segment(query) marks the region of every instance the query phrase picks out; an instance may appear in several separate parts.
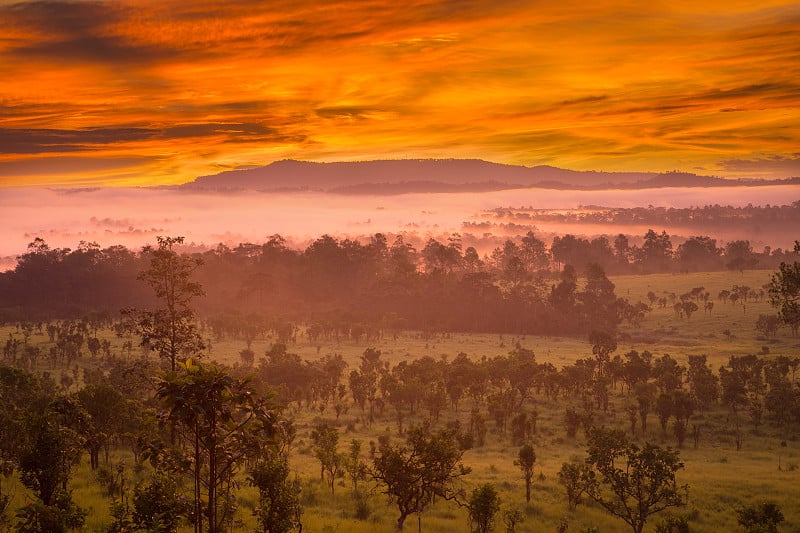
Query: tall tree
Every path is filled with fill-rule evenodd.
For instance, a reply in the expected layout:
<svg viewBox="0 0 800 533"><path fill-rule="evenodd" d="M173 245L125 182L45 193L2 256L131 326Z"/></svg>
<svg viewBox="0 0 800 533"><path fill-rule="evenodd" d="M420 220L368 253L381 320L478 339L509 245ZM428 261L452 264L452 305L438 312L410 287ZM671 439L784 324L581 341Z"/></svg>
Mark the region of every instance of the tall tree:
<svg viewBox="0 0 800 533"><path fill-rule="evenodd" d="M134 320L136 332L142 337L142 344L149 347L168 363L171 371L176 371L176 363L190 356L198 356L205 346L195 324L195 315L191 305L193 299L204 294L203 287L192 279L192 275L202 263L202 259L178 254L174 249L175 245L183 244L184 237L167 237L157 236L157 248L145 247L143 252L151 256L150 267L139 275L139 279L146 282L153 290L161 306L151 311L124 310Z"/></svg>
<svg viewBox="0 0 800 533"><path fill-rule="evenodd" d="M325 423L320 423L311 431L311 438L313 445L313 451L316 458L320 461L322 478L326 472L329 475L328 483L333 494L337 476L343 467L344 459L337 451L339 435L337 429Z"/></svg>
<svg viewBox="0 0 800 533"><path fill-rule="evenodd" d="M704 409L709 408L719 398L719 378L715 375L710 367L707 363L706 355L689 355L688 358L689 365L687 375L687 380L689 385L689 389L699 408Z"/></svg>
<svg viewBox="0 0 800 533"><path fill-rule="evenodd" d="M610 333L614 333L620 321L619 316L619 308L614 290L615 286L607 277L602 267L596 263L590 263L586 270L586 285L584 291L578 294L578 298L581 300L586 321L585 330L590 331L594 329L606 331Z"/></svg>
<svg viewBox="0 0 800 533"><path fill-rule="evenodd" d="M747 240L735 240L727 243L725 249L726 267L730 270L738 270L742 272L746 269L752 268L758 263L758 259L753 251L751 243Z"/></svg>
<svg viewBox="0 0 800 533"><path fill-rule="evenodd" d="M682 244L678 246L676 256L680 264L681 270L686 271L705 271L718 270L722 264L721 256L722 250L716 246L716 240L706 236L698 236L694 237L690 237Z"/></svg>
<svg viewBox="0 0 800 533"><path fill-rule="evenodd" d="M224 505L232 495L225 493L232 487L228 482L256 447L252 441L268 442L274 433L277 411L265 398L256 395L248 380L234 377L223 368L212 364L196 364L191 359L179 364L179 371L165 373L157 385L157 396L164 408L163 417L182 430L184 439L192 448L192 456L188 467L194 479L194 492L196 532L202 531L201 516L205 515L208 533L217 533L225 521L228 508Z"/></svg>
<svg viewBox="0 0 800 533"><path fill-rule="evenodd" d="M639 251L638 262L646 273L668 271L672 258L672 244L669 236L664 230L659 235L653 230L649 228L644 237L644 241Z"/></svg>
<svg viewBox="0 0 800 533"><path fill-rule="evenodd" d="M800 329L800 262L794 261L790 264L781 261L778 271L772 275L769 290L770 301L773 307L777 307L779 319L790 327L793 335L797 336ZM800 241L795 241L794 254L800 253Z"/></svg>
<svg viewBox="0 0 800 533"><path fill-rule="evenodd" d="M97 384L91 383L78 391L77 398L83 408L89 416L85 434L85 445L90 454L90 463L92 470L99 467L99 454L102 448L106 448L106 463L108 459L108 443L117 434L121 432L126 415L127 407L125 399L119 391L105 383Z"/></svg>

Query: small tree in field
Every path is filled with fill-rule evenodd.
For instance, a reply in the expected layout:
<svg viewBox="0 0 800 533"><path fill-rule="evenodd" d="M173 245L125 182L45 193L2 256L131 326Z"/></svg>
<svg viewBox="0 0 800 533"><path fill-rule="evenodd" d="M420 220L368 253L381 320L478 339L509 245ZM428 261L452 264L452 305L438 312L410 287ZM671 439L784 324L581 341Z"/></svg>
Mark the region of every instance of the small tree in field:
<svg viewBox="0 0 800 533"><path fill-rule="evenodd" d="M353 485L353 489L356 494L358 493L358 480L364 477L366 470L366 465L361 458L361 441L357 439L352 439L348 449L348 453L345 458L344 467Z"/></svg>
<svg viewBox="0 0 800 533"><path fill-rule="evenodd" d="M687 489L676 484L675 473L684 466L676 451L649 444L641 448L636 444L629 442L621 430L594 427L589 431L587 464L592 468L586 475L587 485L586 493L611 514L625 521L635 533L640 533L650 516L670 507L685 505L682 493Z"/></svg>
<svg viewBox="0 0 800 533"><path fill-rule="evenodd" d="M313 444L313 449L315 457L320 461L321 467L321 479L326 472L329 477L328 483L333 495L335 484L335 480L342 469L344 461L343 457L337 453L339 435L337 429L324 423L318 425L311 431L311 437Z"/></svg>
<svg viewBox="0 0 800 533"><path fill-rule="evenodd" d="M568 509L573 510L580 502L580 498L586 491L589 468L585 462L572 461L568 463L563 463L562 467L558 473L558 480L566 489L568 501Z"/></svg>
<svg viewBox="0 0 800 533"><path fill-rule="evenodd" d="M529 444L525 444L519 449L518 458L514 464L519 467L523 474L525 480L526 492L526 503L530 503L531 486L532 482L534 465L536 460L536 455L533 447Z"/></svg>
<svg viewBox="0 0 800 533"><path fill-rule="evenodd" d="M777 533L777 525L784 521L784 516L779 507L774 503L763 502L765 503L751 505L740 509L736 511L738 523L744 527L748 533Z"/></svg>
<svg viewBox="0 0 800 533"><path fill-rule="evenodd" d="M769 294L771 306L779 308L778 316L781 321L789 326L793 335L797 336L800 329L800 262L795 261L791 264L781 262L778 272L773 274L769 286ZM800 241L795 241L794 250L796 254L800 253Z"/></svg>
<svg viewBox="0 0 800 533"><path fill-rule="evenodd" d="M450 428L432 432L429 425L425 424L407 431L407 442L403 445L393 445L387 442L381 444L374 458L370 474L373 479L382 485L383 491L398 508L400 515L397 520L397 529L402 530L406 517L415 513L419 515L433 502L434 496L450 501L461 494L453 486L458 479L471 471L460 462L466 447L461 445L465 440L458 429Z"/></svg>
<svg viewBox="0 0 800 533"><path fill-rule="evenodd" d="M301 510L299 499L300 490L298 482L289 479L290 471L286 455L281 453L261 453L248 476L249 485L257 488L259 493L259 501L254 513L258 523L257 533L287 533L294 530L299 526Z"/></svg>
<svg viewBox="0 0 800 533"><path fill-rule="evenodd" d="M500 508L500 497L492 484L487 483L478 488L473 490L467 506L468 507L470 528L473 533L489 533L494 527L495 516Z"/></svg>
<svg viewBox="0 0 800 533"><path fill-rule="evenodd" d="M524 522L525 515L519 508L513 507L509 507L503 511L502 515L504 524L506 527L506 533L516 533L516 526Z"/></svg>

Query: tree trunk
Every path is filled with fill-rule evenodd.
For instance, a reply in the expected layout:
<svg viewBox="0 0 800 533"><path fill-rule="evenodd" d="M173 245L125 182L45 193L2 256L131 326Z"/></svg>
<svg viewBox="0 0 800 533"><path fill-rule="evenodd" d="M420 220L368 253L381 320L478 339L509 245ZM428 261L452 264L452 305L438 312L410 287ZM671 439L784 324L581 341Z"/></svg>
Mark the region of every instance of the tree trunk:
<svg viewBox="0 0 800 533"><path fill-rule="evenodd" d="M208 505L207 516L209 523L209 533L217 533L217 525L217 465L216 450L212 448L209 452L209 466Z"/></svg>
<svg viewBox="0 0 800 533"><path fill-rule="evenodd" d="M89 448L90 454L90 464L91 470L96 470L99 466L99 457L100 447L93 445Z"/></svg>
<svg viewBox="0 0 800 533"><path fill-rule="evenodd" d="M200 484L200 461L199 438L199 423L195 421L195 455L194 490L195 504L194 502L195 516L195 533L202 533L202 516L201 507ZM174 423L172 428L174 437Z"/></svg>

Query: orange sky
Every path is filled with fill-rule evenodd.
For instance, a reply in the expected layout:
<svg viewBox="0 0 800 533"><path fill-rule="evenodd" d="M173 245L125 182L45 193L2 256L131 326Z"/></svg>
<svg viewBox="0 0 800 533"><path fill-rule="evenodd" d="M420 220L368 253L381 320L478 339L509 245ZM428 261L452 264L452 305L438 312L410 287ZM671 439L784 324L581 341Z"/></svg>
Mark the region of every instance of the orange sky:
<svg viewBox="0 0 800 533"><path fill-rule="evenodd" d="M343 2L157 0L96 2L84 1L0 2L0 186L35 184L86 185L142 185L182 183L200 175L287 158L323 161L414 157L476 158L525 165L548 164L572 169L686 171L727 176L800 176L800 4L776 1L573 2L375 0Z"/></svg>

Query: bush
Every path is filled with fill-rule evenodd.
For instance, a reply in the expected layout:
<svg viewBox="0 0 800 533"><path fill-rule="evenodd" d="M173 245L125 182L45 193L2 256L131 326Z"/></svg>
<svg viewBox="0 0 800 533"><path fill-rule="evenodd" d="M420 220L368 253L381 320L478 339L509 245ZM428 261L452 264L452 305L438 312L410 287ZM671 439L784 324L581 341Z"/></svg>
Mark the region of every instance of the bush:
<svg viewBox="0 0 800 533"><path fill-rule="evenodd" d="M133 505L134 503L133 521L136 526L149 531L154 530L166 533L177 531L178 524L182 516L188 515L189 505L187 499L179 495L175 481L167 475L154 475L149 484L145 485L140 484L134 490Z"/></svg>
<svg viewBox="0 0 800 533"><path fill-rule="evenodd" d="M468 505L469 519L471 531L478 533L487 533L492 530L496 514L500 508L500 497L492 484L485 484L480 487L473 490Z"/></svg>
<svg viewBox="0 0 800 533"><path fill-rule="evenodd" d="M690 530L687 517L668 515L660 523L656 525L656 533L689 533Z"/></svg>
<svg viewBox="0 0 800 533"><path fill-rule="evenodd" d="M80 528L84 525L88 512L74 503L70 492L62 491L56 496L54 505L46 505L41 502L34 502L18 510L17 514L18 522L16 528L18 532L33 533L63 533Z"/></svg>
<svg viewBox="0 0 800 533"><path fill-rule="evenodd" d="M784 521L784 517L780 509L777 504L769 502L765 502L744 507L736 510L738 523L743 526L748 533L777 533L777 525Z"/></svg>
<svg viewBox="0 0 800 533"><path fill-rule="evenodd" d="M357 520L363 521L368 520L371 514L368 503L368 499L366 495L361 493L357 493L354 495L355 503L355 511L354 515Z"/></svg>

